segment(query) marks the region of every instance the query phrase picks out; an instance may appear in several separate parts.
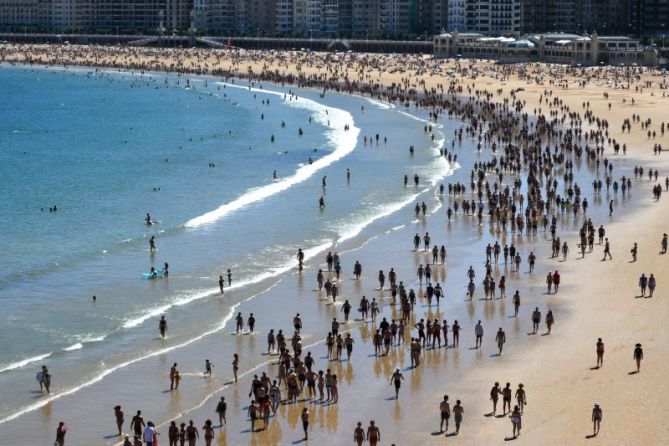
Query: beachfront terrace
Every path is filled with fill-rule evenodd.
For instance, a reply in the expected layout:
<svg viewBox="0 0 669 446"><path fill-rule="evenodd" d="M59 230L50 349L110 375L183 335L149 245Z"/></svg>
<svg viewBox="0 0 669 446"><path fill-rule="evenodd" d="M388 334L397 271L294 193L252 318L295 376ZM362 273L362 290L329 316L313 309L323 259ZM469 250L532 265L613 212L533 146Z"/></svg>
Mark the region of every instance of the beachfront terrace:
<svg viewBox="0 0 669 446"><path fill-rule="evenodd" d="M441 34L433 37L434 58L467 58L496 60L502 63L529 62L530 61L589 66L601 64L656 66L658 62L658 55L655 48L643 46L636 40L623 36L598 36L596 32L591 35L582 35L559 33L527 35L521 38L507 37L488 37L481 34L452 32Z"/></svg>

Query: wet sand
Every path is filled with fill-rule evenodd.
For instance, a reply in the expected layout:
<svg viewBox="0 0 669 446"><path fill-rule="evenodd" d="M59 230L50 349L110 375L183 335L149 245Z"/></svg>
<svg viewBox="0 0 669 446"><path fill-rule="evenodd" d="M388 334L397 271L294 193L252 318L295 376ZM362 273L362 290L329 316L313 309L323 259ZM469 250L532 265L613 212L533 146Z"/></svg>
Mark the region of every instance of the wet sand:
<svg viewBox="0 0 669 446"><path fill-rule="evenodd" d="M528 400L524 415L522 435L515 441L526 444L578 444L596 441L611 444L654 444L668 432L662 420L662 396L666 386L661 371L665 369L667 354L665 321L669 315L662 288L669 257L658 255L661 236L668 228L666 199L650 200L650 187L656 183L645 178L633 180L632 199L625 201L619 196L613 217L608 217L606 192L598 204L593 197L588 213L596 225L604 224L612 245L613 261L601 262L602 246L581 260L576 248L578 226L570 216L559 223L561 237L572 247L566 263L550 258L550 233L514 240L524 256L520 275L498 270L507 276L507 300L481 301L481 280L485 246L496 238L487 225L474 225L474 218L460 214L447 224L443 206L435 215L387 234L381 234L354 251L339 247L344 267L341 300L351 298L355 309L361 294L378 298L376 272L394 267L399 279L416 289L415 268L428 257L411 251L412 234L429 231L435 244L448 246L447 266L436 270L447 295L439 319L459 320L463 328L459 349L424 350L422 367L409 371L407 349L394 347L388 357L375 359L371 342L372 323L348 323L356 341L352 361L329 364L341 379L339 404L324 405L308 403L312 414L309 443L339 444L350 441L356 420L366 425L373 418L382 430L382 444L421 444L445 440L434 434L439 424L438 405L443 394L463 401L465 415L460 435L449 439L463 444L500 443L512 434L508 417L486 417L492 408L487 394L494 381L525 384ZM310 264L301 277L291 274L271 291L239 306L240 311L257 315L258 336L231 336L233 321L224 330L180 351L155 357L112 374L100 383L0 427L4 438L13 443L49 441L59 418L70 424L70 444L79 444L79 438L113 444L114 424L112 406L122 404L126 414L126 427L135 410L141 408L146 418L161 423L194 419L199 428L208 417L215 421L214 405L221 394L228 399L228 426L217 432L216 444L292 444L302 438L299 414L304 403L282 406L266 432L250 433L245 414L252 372L247 369L265 351L265 337L269 327L290 332L292 315L301 312L307 336L303 344L313 346L317 370L328 367L323 342L333 316L342 317L338 307L319 299L314 289L316 264ZM476 79L476 88L502 89L501 101L511 89L526 88L515 96L527 102L525 109L539 108L538 95L547 87L574 110L582 110L582 101L589 101L596 115L609 119L611 136L628 145L627 156L613 156L607 146L605 156L615 160L616 174L629 175L633 165L658 168L662 180L668 169L665 153L654 157L648 147L657 142L667 146L667 136L650 141L636 123L631 133L620 133L621 120L634 113L653 118L654 129L665 115L666 105L659 89L648 89L643 94L609 88L605 84L565 90L554 86L531 86L518 79L502 82L489 78ZM534 306L555 311L556 324L549 336L530 334L530 315ZM658 289L653 299L638 299L637 280L642 271L658 277ZM595 400L605 410L601 433L594 441L586 438L591 432L590 411ZM186 374L179 391L166 393L168 368L175 360ZM462 154L458 161L463 167L444 182L468 182L468 175L477 154ZM557 267L563 279L558 294L545 295L544 275ZM477 292L471 304L465 299L466 271L471 263L477 271ZM237 385L225 385L230 378L231 353L240 352L243 377ZM394 401L390 375L396 366L402 368L405 378L398 401ZM642 342L646 356L640 374L629 374L634 368L632 353L635 342ZM604 367L594 371L596 337L603 337L607 347ZM500 325L508 333L503 356L495 357L494 333ZM486 331L482 349L473 350L473 325L481 318ZM593 193L585 165L576 172L589 202ZM523 299L519 318L512 318L511 294L518 288ZM412 318L436 317L436 308L429 309L421 299ZM360 260L365 269L360 285L350 279L353 261ZM199 377L205 358L210 358L216 366L212 380ZM532 249L539 259L535 274L527 274L526 254ZM631 264L629 250L634 242L639 243L639 260ZM384 298L381 317L393 317L393 308ZM256 370L276 375L276 366ZM604 91L611 92L608 100L601 98ZM399 211L412 215L411 206ZM488 160L488 149L480 157ZM616 105L609 112L608 101ZM628 103L633 95L637 104Z"/></svg>

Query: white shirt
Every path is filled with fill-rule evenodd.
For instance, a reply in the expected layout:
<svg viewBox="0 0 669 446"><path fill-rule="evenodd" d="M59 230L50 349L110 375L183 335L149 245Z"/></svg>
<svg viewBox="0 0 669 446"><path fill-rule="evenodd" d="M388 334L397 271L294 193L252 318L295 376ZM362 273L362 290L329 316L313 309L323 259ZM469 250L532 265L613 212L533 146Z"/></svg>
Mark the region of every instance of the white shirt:
<svg viewBox="0 0 669 446"><path fill-rule="evenodd" d="M477 324L475 328L475 334L478 336L482 336L484 333L482 325L478 324Z"/></svg>
<svg viewBox="0 0 669 446"><path fill-rule="evenodd" d="M143 430L144 441L149 442L153 442L154 440L155 431L153 427L149 426L148 426Z"/></svg>

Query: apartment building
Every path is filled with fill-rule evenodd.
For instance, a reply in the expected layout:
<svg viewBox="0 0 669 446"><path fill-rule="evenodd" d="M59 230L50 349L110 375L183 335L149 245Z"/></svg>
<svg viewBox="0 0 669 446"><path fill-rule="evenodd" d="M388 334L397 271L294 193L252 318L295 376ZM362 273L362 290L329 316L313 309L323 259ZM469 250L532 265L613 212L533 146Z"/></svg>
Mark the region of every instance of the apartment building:
<svg viewBox="0 0 669 446"><path fill-rule="evenodd" d="M486 35L519 35L521 30L521 0L467 0L465 6L465 21L467 31L479 33Z"/></svg>

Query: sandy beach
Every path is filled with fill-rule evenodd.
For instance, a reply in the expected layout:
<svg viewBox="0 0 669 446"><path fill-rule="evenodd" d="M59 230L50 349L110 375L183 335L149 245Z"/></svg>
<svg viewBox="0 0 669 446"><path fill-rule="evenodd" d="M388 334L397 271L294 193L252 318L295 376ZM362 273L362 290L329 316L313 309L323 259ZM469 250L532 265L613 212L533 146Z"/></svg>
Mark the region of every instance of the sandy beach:
<svg viewBox="0 0 669 446"><path fill-rule="evenodd" d="M232 311L256 314L258 335L232 336L235 321L222 314L226 327L197 342L116 370L95 384L0 425L0 435L10 444L44 444L52 440L58 421L64 420L69 427L66 444L117 444L112 406L123 405L127 433L134 410L142 409L146 420L153 419L166 445L168 422L193 420L199 429L209 417L217 426L216 403L222 395L228 402L227 425L215 431L214 444L278 445L303 443L300 413L305 405L311 412L308 444L350 444L357 421L366 429L372 419L381 430L381 444L502 444L505 440L523 444L562 444L654 445L669 433L663 418L663 393L668 388L662 375L669 359L668 335L663 326L669 315L665 289L669 256L660 254L662 234L669 231L665 181L669 172L669 136L659 129L667 117L666 78L664 73L642 68L577 68L533 64L505 66L483 61L434 61L425 57L209 50L171 50L62 46L0 45L0 61L205 74L259 81L292 82L300 86L361 94L400 105L417 98L427 107L408 109L424 116L432 110L426 102L441 94L486 102L536 120L539 115L550 116L565 130L580 116L583 133L597 130L597 119L608 121L606 136L627 147L616 156L609 141L602 141L603 155L614 167L612 178L631 177L632 190L625 195L605 190L595 195L591 181L605 178L604 163L598 169L584 157L574 161L574 179L590 205L586 213L596 227L605 226L613 259L602 261L604 247L595 240L594 250L582 258L577 245L585 214L556 214L558 236L571 247L566 260L551 257L551 233L540 226L536 235L506 232L486 217L482 224L460 210L448 221L445 210L463 198L429 193L428 215L393 230L376 233L373 224L360 236L364 243L337 246L343 265L339 302L333 306L316 287L316 272L323 267L324 254L306 263L304 272L291 271L273 288L236 305ZM313 352L316 370L331 368L339 378L339 402L331 405L310 401L282 405L266 430L252 433L246 414L253 375L265 372L272 380L278 373L277 356L265 356L268 329L292 333L291 320L298 311L302 316L304 353ZM400 306L392 306L389 290L379 291L377 273L392 267L405 285L420 294L406 330L406 340L417 335L414 326L420 319L458 320L462 328L459 348L422 349L421 366L411 369L408 345L392 346L387 356L375 357L372 337L379 320L401 318ZM342 322L341 303L348 298L356 309L362 295L379 300L381 310L376 322L355 320L341 326L341 333L351 333L355 341L351 361L328 361L325 340L333 317ZM419 264L431 263L431 252L413 252L412 236L429 232L434 244L447 246L447 264L434 266L434 280L441 284L447 298L429 308L415 272ZM523 258L519 273L511 266L492 262L492 278L507 277L506 298L482 299L487 244L515 244ZM491 415L490 389L494 382L524 385L527 395L520 436L513 439L510 415ZM443 182L467 184L466 199L476 199L469 186L473 164L492 160L490 141L484 141L481 152L447 146L462 166ZM452 417L447 432L439 432L439 403L447 394L452 407L459 398L465 411L460 433L454 437ZM532 334L531 314L535 307L555 314L555 325L548 336L542 318L539 333ZM642 273L655 275L659 286L652 298L640 298L638 282ZM178 362L184 378L180 391L170 393L168 373L171 363ZM596 401L604 410L600 434L592 439L591 410ZM560 270L560 292L546 294L546 273ZM476 291L471 301L466 297L467 272L471 264L476 272ZM241 354L239 383L230 383L233 351ZM474 350L474 326L480 319L485 329L483 347ZM397 367L405 377L396 401L390 377ZM596 338L603 338L606 348L603 367L596 368ZM634 344L643 344L644 356L640 373L634 373ZM558 193L565 196L563 163L556 163L552 174L559 182ZM505 351L499 356L493 336L500 326L506 333ZM213 378L201 379L202 361L207 356L215 365ZM513 317L512 295L517 289L523 298L518 317ZM360 261L364 268L361 281L352 280L353 262ZM529 275L527 257L531 250L537 257L536 271ZM519 176L526 194L528 171L525 163ZM650 189L661 183L663 196L655 201ZM641 119L623 131L623 123L637 113ZM639 257L634 263L629 249L637 242ZM648 180L647 169L659 170L658 180ZM637 179L631 169L643 165L644 175ZM479 133L463 137L473 147ZM397 212L413 216L411 204ZM515 176L506 172L503 184L508 185ZM484 178L493 184L497 178L489 172ZM551 152L559 143L555 137L549 143ZM664 149L659 155L652 152L657 143ZM471 129L471 118L459 127ZM613 214L609 215L609 200L613 200Z"/></svg>

